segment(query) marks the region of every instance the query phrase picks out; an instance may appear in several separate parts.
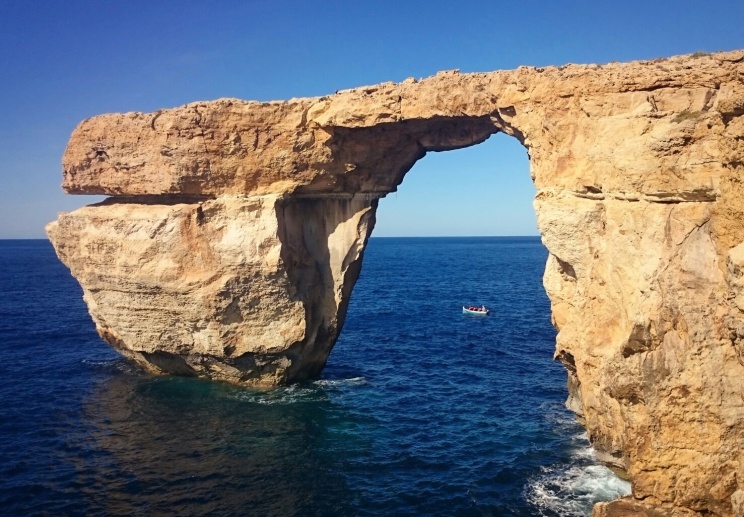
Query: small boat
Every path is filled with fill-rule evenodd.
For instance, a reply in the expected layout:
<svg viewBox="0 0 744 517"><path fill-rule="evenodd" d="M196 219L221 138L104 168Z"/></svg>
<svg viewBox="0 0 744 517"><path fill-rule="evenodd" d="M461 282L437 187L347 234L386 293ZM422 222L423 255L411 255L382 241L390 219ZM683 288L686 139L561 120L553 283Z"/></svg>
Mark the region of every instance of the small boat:
<svg viewBox="0 0 744 517"><path fill-rule="evenodd" d="M480 315L484 316L490 314L490 310L483 306L477 307L473 306L467 307L463 306L462 308L463 314L476 315Z"/></svg>

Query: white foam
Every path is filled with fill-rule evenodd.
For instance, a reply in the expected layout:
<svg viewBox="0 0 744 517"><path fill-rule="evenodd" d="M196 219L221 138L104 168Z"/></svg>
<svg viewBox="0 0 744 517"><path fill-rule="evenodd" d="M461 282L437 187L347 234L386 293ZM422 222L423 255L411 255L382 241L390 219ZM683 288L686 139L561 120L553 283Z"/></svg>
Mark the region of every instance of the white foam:
<svg viewBox="0 0 744 517"><path fill-rule="evenodd" d="M279 387L269 390L264 391L254 390L249 388L244 390L236 390L229 396L239 400L264 405L287 405L302 402L312 401L317 398L318 390L313 388L293 386Z"/></svg>
<svg viewBox="0 0 744 517"><path fill-rule="evenodd" d="M366 384L366 378L360 376L356 377L344 379L323 379L315 381L314 384L318 386L336 386L357 385Z"/></svg>
<svg viewBox="0 0 744 517"><path fill-rule="evenodd" d="M556 515L561 517L590 516L595 502L610 500L630 494L631 488L629 483L620 479L609 469L601 465L587 465L583 466L569 465L542 468L542 473L530 481L525 490L525 496L528 502L535 508L539 515Z"/></svg>
<svg viewBox="0 0 744 517"><path fill-rule="evenodd" d="M556 433L569 437L571 452L571 463L543 468L541 473L529 481L524 492L526 499L535 509L537 515L569 517L591 515L593 505L597 502L615 499L630 494L631 488L629 483L620 479L608 468L600 464L595 452L590 445L587 432L577 422L574 416L566 410L562 404L546 403L541 406L542 414L553 426Z"/></svg>
<svg viewBox="0 0 744 517"><path fill-rule="evenodd" d="M324 388L333 388L366 384L367 380L362 376L344 379L325 379L317 380L308 385L299 384L286 387L280 387L265 391L255 391L249 390L235 394L234 397L243 400L263 405L286 405L327 400L328 394Z"/></svg>
<svg viewBox="0 0 744 517"><path fill-rule="evenodd" d="M596 452L594 450L590 445L584 445L586 446L577 447L571 455L573 459L578 460L586 460L590 461L597 462ZM588 443L588 441L585 434L583 436L577 437L572 437L572 441L580 441L584 443Z"/></svg>
<svg viewBox="0 0 744 517"><path fill-rule="evenodd" d="M287 387L279 388L258 394L252 401L256 403L266 405L289 405L298 403L302 403L318 401L325 399L325 396L318 389L314 388L297 385Z"/></svg>
<svg viewBox="0 0 744 517"><path fill-rule="evenodd" d="M82 363L91 366L110 366L115 364L119 360L118 358L108 359L88 359L86 358L81 360Z"/></svg>
<svg viewBox="0 0 744 517"><path fill-rule="evenodd" d="M121 357L109 359L82 359L81 363L89 367L106 371L115 370L126 374L137 375L142 375L142 371L135 367L128 361Z"/></svg>

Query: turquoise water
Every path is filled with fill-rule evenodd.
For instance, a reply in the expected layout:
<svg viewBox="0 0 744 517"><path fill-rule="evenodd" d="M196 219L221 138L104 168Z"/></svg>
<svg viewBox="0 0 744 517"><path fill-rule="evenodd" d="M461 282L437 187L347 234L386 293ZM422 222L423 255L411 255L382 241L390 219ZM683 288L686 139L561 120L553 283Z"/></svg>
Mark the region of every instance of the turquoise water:
<svg viewBox="0 0 744 517"><path fill-rule="evenodd" d="M5 515L537 515L554 516L589 515L593 502L626 493L630 488L597 463L582 430L565 409L565 371L551 359L555 336L541 279L547 252L537 238L446 238L398 239L371 238L362 273L353 294L345 327L320 380L262 392L193 379L152 377L136 370L99 340L81 299L81 291L46 241L0 241L0 265L5 273L0 281L0 334L3 360L0 364L0 505ZM484 304L494 311L487 317L462 315L461 305Z"/></svg>

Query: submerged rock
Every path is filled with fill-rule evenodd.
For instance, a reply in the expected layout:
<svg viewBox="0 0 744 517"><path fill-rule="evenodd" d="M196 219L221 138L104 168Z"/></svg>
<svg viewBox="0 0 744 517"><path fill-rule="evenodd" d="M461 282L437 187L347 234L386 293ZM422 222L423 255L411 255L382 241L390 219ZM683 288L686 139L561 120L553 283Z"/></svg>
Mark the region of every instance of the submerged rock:
<svg viewBox="0 0 744 517"><path fill-rule="evenodd" d="M579 414L603 460L632 481L634 498L674 514L741 515L744 482L744 164L744 51L620 64L531 68L479 74L441 73L429 78L346 90L327 97L264 103L225 99L150 113L110 114L87 119L74 131L64 157L64 189L70 193L111 195L107 201L65 214L46 228L59 256L78 280L99 334L113 347L151 371L205 377L252 385L277 385L319 374L337 338L375 219L378 199L395 190L414 163L428 152L468 147L500 131L518 139L529 152L539 230L550 253L544 278L558 332L556 354L569 373L570 408ZM637 503L624 501L613 508L623 512Z"/></svg>

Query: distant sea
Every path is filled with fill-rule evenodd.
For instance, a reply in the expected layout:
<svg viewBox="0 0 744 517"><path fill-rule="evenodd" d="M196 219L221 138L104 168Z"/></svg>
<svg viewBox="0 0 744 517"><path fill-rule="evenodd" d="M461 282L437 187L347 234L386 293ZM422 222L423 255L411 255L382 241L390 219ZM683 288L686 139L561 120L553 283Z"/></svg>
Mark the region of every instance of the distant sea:
<svg viewBox="0 0 744 517"><path fill-rule="evenodd" d="M564 407L566 375L561 365L552 361L555 333L550 323L550 306L540 280L548 254L538 238L371 238L360 278L353 293L345 326L320 380L263 392L195 379L150 376L135 369L97 337L77 284L46 241L0 241L0 508L4 516L60 515L303 516L361 515L492 516L589 516L593 503L626 494L630 487L597 462L581 427ZM484 304L493 310L489 317L462 315L461 305Z"/></svg>

